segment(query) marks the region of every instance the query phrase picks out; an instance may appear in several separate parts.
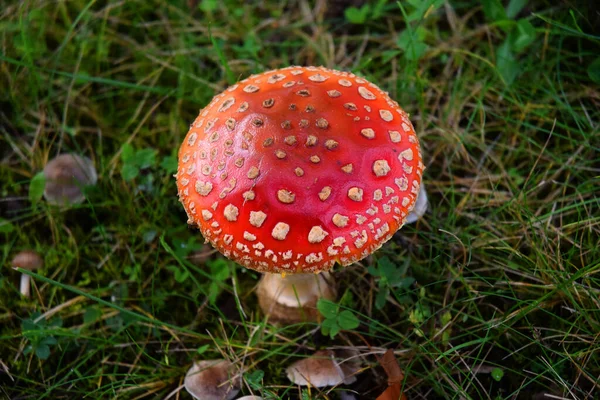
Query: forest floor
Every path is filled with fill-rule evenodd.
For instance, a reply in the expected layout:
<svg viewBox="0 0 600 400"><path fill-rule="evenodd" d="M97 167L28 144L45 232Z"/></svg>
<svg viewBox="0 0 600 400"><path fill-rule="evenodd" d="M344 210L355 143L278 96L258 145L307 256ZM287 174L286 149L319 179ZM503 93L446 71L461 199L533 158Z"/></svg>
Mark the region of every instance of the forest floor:
<svg viewBox="0 0 600 400"><path fill-rule="evenodd" d="M404 373L403 390L409 399L589 399L600 398L600 19L591 2L511 0L503 7L499 1L374 1L367 7L353 0L279 1L57 1L0 1L0 326L0 398L19 399L191 398L180 386L193 360L227 358L244 372L242 394L259 393L266 399L350 399L374 399L387 388L387 378L376 357L392 348ZM430 208L418 223L406 226L373 256L346 268L335 268L340 307L353 313L361 324L332 336L323 334L319 323L273 325L259 309L254 291L260 275L226 260L205 245L199 231L188 228L174 180L177 150L199 110L236 79L287 65L320 65L352 72L378 84L410 114L423 148ZM295 387L286 379L285 366L320 349L338 346L360 352L363 369L353 384L321 389ZM56 155L69 152L88 156L98 169L98 183L86 190L86 202L69 207L55 207L41 199L41 169ZM44 256L45 265L32 279L32 297L19 295L20 272L10 268L15 253L32 248Z"/></svg>

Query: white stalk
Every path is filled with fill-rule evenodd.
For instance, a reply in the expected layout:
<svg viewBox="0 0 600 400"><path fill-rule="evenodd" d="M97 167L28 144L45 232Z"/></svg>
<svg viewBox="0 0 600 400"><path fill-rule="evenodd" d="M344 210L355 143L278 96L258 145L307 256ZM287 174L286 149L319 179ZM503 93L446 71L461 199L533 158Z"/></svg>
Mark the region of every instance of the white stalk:
<svg viewBox="0 0 600 400"><path fill-rule="evenodd" d="M20 281L20 292L23 296L27 297L30 297L30 276L22 273Z"/></svg>
<svg viewBox="0 0 600 400"><path fill-rule="evenodd" d="M306 273L288 274L284 276L281 274L268 274L262 278L269 281L269 286L272 298L280 304L291 307L296 307L303 306L312 300L321 296L322 292L327 291L326 282L331 276L327 271L320 274Z"/></svg>
<svg viewBox="0 0 600 400"><path fill-rule="evenodd" d="M424 215L428 208L428 199L424 184L421 184L421 186L415 205L413 209L406 218L406 224L414 223Z"/></svg>

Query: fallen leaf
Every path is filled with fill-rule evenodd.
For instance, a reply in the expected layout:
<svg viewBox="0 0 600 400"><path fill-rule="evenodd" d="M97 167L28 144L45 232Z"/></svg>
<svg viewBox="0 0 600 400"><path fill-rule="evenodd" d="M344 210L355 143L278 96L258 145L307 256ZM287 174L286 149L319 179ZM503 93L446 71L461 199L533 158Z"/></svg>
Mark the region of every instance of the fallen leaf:
<svg viewBox="0 0 600 400"><path fill-rule="evenodd" d="M400 366L394 354L393 350L388 349L383 356L379 358L379 363L383 368L388 377L388 385L399 384L404 380L404 375Z"/></svg>
<svg viewBox="0 0 600 400"><path fill-rule="evenodd" d="M407 400L407 398L401 391L401 384L399 383L395 383L391 385L379 396L378 396L376 400Z"/></svg>
<svg viewBox="0 0 600 400"><path fill-rule="evenodd" d="M396 358L392 349L388 349L383 356L378 359L379 362L388 377L388 388L375 400L405 400L408 398L401 392L402 383L404 379L404 374Z"/></svg>

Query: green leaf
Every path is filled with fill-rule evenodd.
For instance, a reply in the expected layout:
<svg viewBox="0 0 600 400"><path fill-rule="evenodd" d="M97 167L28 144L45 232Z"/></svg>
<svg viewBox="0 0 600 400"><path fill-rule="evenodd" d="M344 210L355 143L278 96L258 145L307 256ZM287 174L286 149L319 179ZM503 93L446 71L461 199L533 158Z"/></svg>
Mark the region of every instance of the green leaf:
<svg viewBox="0 0 600 400"><path fill-rule="evenodd" d="M415 281L415 278L411 277L405 277L393 282L392 286L405 289L410 287Z"/></svg>
<svg viewBox="0 0 600 400"><path fill-rule="evenodd" d="M230 267L228 262L222 259L218 259L213 262L209 262L209 266L211 270L214 280L221 282L227 279L231 276L231 272Z"/></svg>
<svg viewBox="0 0 600 400"><path fill-rule="evenodd" d="M329 331L329 335L332 340L341 330L341 327L337 324L336 324L330 328Z"/></svg>
<svg viewBox="0 0 600 400"><path fill-rule="evenodd" d="M428 47L422 40L424 39L426 32L424 29L417 29L413 31L406 29L399 36L397 42L398 47L404 51L404 55L407 60L418 60L426 51Z"/></svg>
<svg viewBox="0 0 600 400"><path fill-rule="evenodd" d="M44 344L37 346L36 345L35 352L36 356L40 359L45 360L49 358L50 354L50 349L48 345L42 345Z"/></svg>
<svg viewBox="0 0 600 400"><path fill-rule="evenodd" d="M198 354L202 354L208 350L209 349L209 345L207 344L205 345L203 345L198 348L197 351Z"/></svg>
<svg viewBox="0 0 600 400"><path fill-rule="evenodd" d="M449 323L452 319L452 315L449 311L445 311L447 312L443 313L440 319L440 320L443 326Z"/></svg>
<svg viewBox="0 0 600 400"><path fill-rule="evenodd" d="M128 163L129 162L133 159L134 155L134 151L133 147L130 143L126 143L122 145L121 150L121 159L124 163Z"/></svg>
<svg viewBox="0 0 600 400"><path fill-rule="evenodd" d="M338 305L335 303L329 300L323 299L319 299L317 303L317 308L322 315L326 318L330 319L332 318L336 318L338 314Z"/></svg>
<svg viewBox="0 0 600 400"><path fill-rule="evenodd" d="M510 34L511 47L513 51L518 53L522 51L532 43L534 42L536 35L535 29L531 23L524 19L522 19L517 22L516 27Z"/></svg>
<svg viewBox="0 0 600 400"><path fill-rule="evenodd" d="M337 319L338 323L342 329L349 330L354 329L358 327L360 323L357 317L349 310L345 310L340 312Z"/></svg>
<svg viewBox="0 0 600 400"><path fill-rule="evenodd" d="M321 327L321 333L325 336L329 336L331 331L331 327L328 325L322 324ZM331 320L327 320L325 321L329 321ZM335 323L336 325L338 324L336 323ZM324 320L323 322L325 322Z"/></svg>
<svg viewBox="0 0 600 400"><path fill-rule="evenodd" d="M426 317L426 314L421 307L420 308L418 304L417 305L409 314L409 321L415 325L419 325L423 323Z"/></svg>
<svg viewBox="0 0 600 400"><path fill-rule="evenodd" d="M377 268L373 266L369 266L368 269L367 269L370 274L376 277L380 277L381 276L381 272L380 272L379 268Z"/></svg>
<svg viewBox="0 0 600 400"><path fill-rule="evenodd" d="M209 288L208 299L211 305L215 305L217 298L221 291L220 287L214 282L212 282L209 286Z"/></svg>
<svg viewBox="0 0 600 400"><path fill-rule="evenodd" d="M395 276L399 272L399 268L387 257L383 257L378 260L377 264L380 272L380 276L387 278L388 281L393 281Z"/></svg>
<svg viewBox="0 0 600 400"><path fill-rule="evenodd" d="M506 13L500 1L501 0L482 0L483 10L486 17L489 21L494 22L502 20L507 19Z"/></svg>
<svg viewBox="0 0 600 400"><path fill-rule="evenodd" d="M323 335L327 335L331 337L332 339L340 332L341 328L338 322L335 318L329 318L324 320L321 324L321 331Z"/></svg>
<svg viewBox="0 0 600 400"><path fill-rule="evenodd" d="M427 1L423 0L408 0L408 2L414 9L408 14L407 18L407 22L419 21L429 15L443 4L444 0L431 0Z"/></svg>
<svg viewBox="0 0 600 400"><path fill-rule="evenodd" d="M179 267L174 265L170 265L166 267L169 271L173 272L175 280L179 283L183 283L189 276L189 274L188 270Z"/></svg>
<svg viewBox="0 0 600 400"><path fill-rule="evenodd" d="M387 63L394 58L401 54L401 52L397 50L386 50L381 53L383 63Z"/></svg>
<svg viewBox="0 0 600 400"><path fill-rule="evenodd" d="M62 318L58 317L54 317L50 322L48 322L47 326L50 328L58 328L63 326L63 322Z"/></svg>
<svg viewBox="0 0 600 400"><path fill-rule="evenodd" d="M38 342L42 345L48 345L48 346L57 344L57 339L52 336L48 336L43 338Z"/></svg>
<svg viewBox="0 0 600 400"><path fill-rule="evenodd" d="M5 219L1 218L0 219L0 233L10 233L14 231L14 225L9 221Z"/></svg>
<svg viewBox="0 0 600 400"><path fill-rule="evenodd" d="M177 171L178 161L176 157L171 156L167 156L162 159L162 160L160 164L160 167L168 173L171 174L175 173Z"/></svg>
<svg viewBox="0 0 600 400"><path fill-rule="evenodd" d="M384 15L385 8L387 1L388 0L378 0L376 4L374 5L372 13L372 19L376 19L379 18Z"/></svg>
<svg viewBox="0 0 600 400"><path fill-rule="evenodd" d="M38 325L33 322L33 317L30 319L26 319L22 321L21 327L24 334L26 334L26 332L32 331L39 330L39 329Z"/></svg>
<svg viewBox="0 0 600 400"><path fill-rule="evenodd" d="M95 322L101 318L102 314L101 310L97 307L92 306L87 308L84 314L83 318L84 324L90 324Z"/></svg>
<svg viewBox="0 0 600 400"><path fill-rule="evenodd" d="M381 310L385 305L387 301L387 295L388 297L390 291L388 286L385 286L378 291L376 298L375 305L378 310Z"/></svg>
<svg viewBox="0 0 600 400"><path fill-rule="evenodd" d="M148 168L154 165L156 161L156 150L151 148L147 148L145 149L141 149L136 152L133 161L140 169Z"/></svg>
<svg viewBox="0 0 600 400"><path fill-rule="evenodd" d="M311 397L310 391L306 390L302 390L301 393L301 400L312 400L312 395Z"/></svg>
<svg viewBox="0 0 600 400"><path fill-rule="evenodd" d="M498 49L496 57L496 67L499 74L502 78L505 84L509 86L511 85L520 73L520 66L513 54L511 50L507 39Z"/></svg>
<svg viewBox="0 0 600 400"><path fill-rule="evenodd" d="M600 57L598 57L588 66L587 71L588 75L593 82L600 84Z"/></svg>
<svg viewBox="0 0 600 400"><path fill-rule="evenodd" d="M29 191L29 199L32 204L36 204L42 197L44 192L46 181L45 176L42 171L33 177L30 182Z"/></svg>
<svg viewBox="0 0 600 400"><path fill-rule="evenodd" d="M202 0L201 4L199 6L200 9L205 12L212 12L216 10L218 6L219 2L216 0Z"/></svg>
<svg viewBox="0 0 600 400"><path fill-rule="evenodd" d="M121 174L124 180L126 181L130 181L136 178L139 174L139 168L135 165L131 163L125 163L124 165L123 163L121 170Z"/></svg>
<svg viewBox="0 0 600 400"><path fill-rule="evenodd" d="M183 269L177 269L177 270L174 275L175 275L175 278L176 282L181 283L185 282L189 276L189 274L188 270L181 268Z"/></svg>
<svg viewBox="0 0 600 400"><path fill-rule="evenodd" d="M246 382L250 385L252 389L256 390L260 390L261 389L263 385L260 383L263 381L264 375L264 371L260 370L256 370L250 373L246 373L245 376Z"/></svg>
<svg viewBox="0 0 600 400"><path fill-rule="evenodd" d="M508 5L506 11L506 16L511 19L514 19L519 12L527 5L528 0L511 0Z"/></svg>
<svg viewBox="0 0 600 400"><path fill-rule="evenodd" d="M370 9L370 5L365 3L360 9L355 7L350 7L346 9L344 13L346 18L350 23L357 24L363 24L366 22Z"/></svg>
<svg viewBox="0 0 600 400"><path fill-rule="evenodd" d="M500 368L495 368L491 371L491 375L493 379L499 382L503 378L504 374L503 370Z"/></svg>

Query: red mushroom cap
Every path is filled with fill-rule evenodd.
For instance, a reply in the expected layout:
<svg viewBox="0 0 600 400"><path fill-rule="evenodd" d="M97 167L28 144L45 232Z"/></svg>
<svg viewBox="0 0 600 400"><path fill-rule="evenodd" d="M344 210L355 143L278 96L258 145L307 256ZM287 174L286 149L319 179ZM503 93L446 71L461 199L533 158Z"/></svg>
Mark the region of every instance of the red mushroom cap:
<svg viewBox="0 0 600 400"><path fill-rule="evenodd" d="M414 205L420 186L423 167L418 140L407 114L388 95L373 84L353 74L319 67L289 67L252 76L230 87L214 98L193 123L180 149L177 181L179 196L189 218L188 223L197 225L206 239L226 256L249 268L265 272L316 272L329 269L337 262L347 265L366 257L392 237Z"/></svg>

